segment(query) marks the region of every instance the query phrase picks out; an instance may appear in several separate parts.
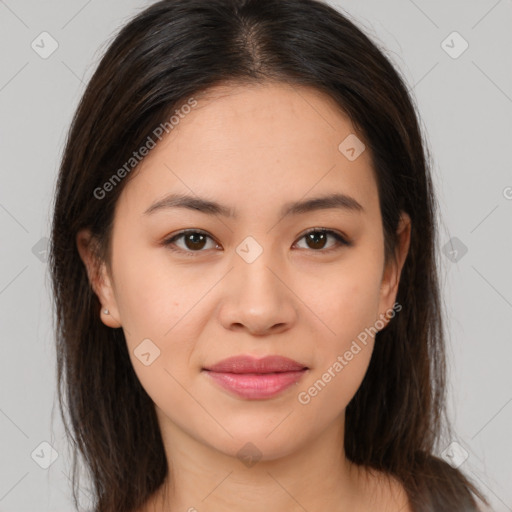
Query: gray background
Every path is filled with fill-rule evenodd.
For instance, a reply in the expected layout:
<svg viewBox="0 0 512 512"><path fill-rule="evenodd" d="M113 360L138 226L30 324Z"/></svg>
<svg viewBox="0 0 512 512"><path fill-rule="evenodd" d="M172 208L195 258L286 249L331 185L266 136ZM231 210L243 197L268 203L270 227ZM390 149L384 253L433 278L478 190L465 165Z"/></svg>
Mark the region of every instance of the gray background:
<svg viewBox="0 0 512 512"><path fill-rule="evenodd" d="M434 162L433 172L441 207L440 254L443 293L448 313L450 368L450 404L456 435L452 461L468 453L460 468L474 478L491 500L495 511L512 511L512 445L512 379L510 369L512 353L512 274L510 267L512 248L512 175L510 161L512 122L512 0L430 1L423 0L345 1L330 2L341 8L382 48L404 75L415 97ZM71 0L65 1L0 0L0 108L1 152L0 225L1 229L0 268L1 353L0 358L0 512L57 511L71 510L69 479L69 452L55 404L55 368L50 299L44 238L49 236L53 190L66 133L77 102L108 41L129 18L151 3L133 0ZM45 60L31 48L46 30L58 43L58 49ZM58 452L58 458L46 470L39 466L52 460L46 441ZM457 59L452 57L462 49L463 40L449 35L456 30L470 46Z"/></svg>

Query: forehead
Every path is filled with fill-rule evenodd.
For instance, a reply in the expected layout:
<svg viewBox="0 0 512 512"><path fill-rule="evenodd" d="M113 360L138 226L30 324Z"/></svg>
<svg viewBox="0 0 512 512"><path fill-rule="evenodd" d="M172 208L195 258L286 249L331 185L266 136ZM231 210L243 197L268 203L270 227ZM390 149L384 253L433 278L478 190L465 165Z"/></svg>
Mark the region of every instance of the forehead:
<svg viewBox="0 0 512 512"><path fill-rule="evenodd" d="M288 146L302 140L313 140L329 136L326 144L332 136L336 138L346 132L355 132L349 118L332 98L313 88L281 83L266 83L234 86L222 85L210 89L199 96L197 106L177 126L173 131L176 136L181 133L181 142L189 141L187 134L203 134L208 136L199 147L207 147L220 140L228 144L224 147L235 148L239 145L243 147L260 142L267 146ZM187 117L194 118L187 123ZM171 133L169 139L173 138Z"/></svg>
<svg viewBox="0 0 512 512"><path fill-rule="evenodd" d="M234 200L242 206L251 202L262 205L272 200L280 201L286 195L287 201L300 199L311 190L314 194L337 191L357 196L359 202L370 203L376 190L369 151L363 151L357 159L351 161L340 149L340 144L349 137L357 136L351 121L332 98L312 88L278 83L261 85L217 86L193 98L198 102L187 114L182 114L173 128L139 165L123 191L123 195L138 203L140 212L155 200L170 192L188 193L202 197L207 196L235 207Z"/></svg>

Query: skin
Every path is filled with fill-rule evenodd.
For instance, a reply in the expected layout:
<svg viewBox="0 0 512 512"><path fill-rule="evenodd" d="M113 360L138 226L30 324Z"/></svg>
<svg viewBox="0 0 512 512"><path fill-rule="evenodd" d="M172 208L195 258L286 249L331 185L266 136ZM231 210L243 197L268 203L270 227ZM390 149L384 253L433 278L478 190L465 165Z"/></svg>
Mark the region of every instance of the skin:
<svg viewBox="0 0 512 512"><path fill-rule="evenodd" d="M117 203L113 231L111 267L94 260L88 244L91 235L86 229L77 234L77 244L93 287L108 315L100 313L105 325L124 330L133 367L143 387L154 401L174 486L163 486L141 510L253 511L354 510L410 511L403 488L391 478L357 467L346 459L343 447L345 409L359 387L367 369L375 341L370 335L366 346L305 406L298 401L298 392L307 391L350 347L354 339L394 307L401 270L410 244L410 219L405 213L401 219L396 259L384 264L384 234L370 152L366 150L351 162L337 148L348 135L356 132L349 119L330 98L313 89L280 84L215 87L198 99L198 105L154 148L132 174ZM276 353L296 360L310 368L301 381L274 398L260 400L240 399L219 388L201 371L203 367L240 353L260 357ZM238 220L186 209L168 208L144 216L144 210L170 192L205 197L237 210ZM281 217L282 204L335 192L350 195L364 207L364 213L332 208ZM335 230L353 242L351 246L340 245L330 236L322 243L309 243L303 234L312 227ZM209 233L203 248L181 237L174 245L182 254L162 243L180 230L193 228ZM160 356L147 367L134 355L134 349L147 337L160 349ZM248 235L255 239L264 252L254 261L248 264L235 250ZM248 468L236 454L248 442L256 447L262 459Z"/></svg>

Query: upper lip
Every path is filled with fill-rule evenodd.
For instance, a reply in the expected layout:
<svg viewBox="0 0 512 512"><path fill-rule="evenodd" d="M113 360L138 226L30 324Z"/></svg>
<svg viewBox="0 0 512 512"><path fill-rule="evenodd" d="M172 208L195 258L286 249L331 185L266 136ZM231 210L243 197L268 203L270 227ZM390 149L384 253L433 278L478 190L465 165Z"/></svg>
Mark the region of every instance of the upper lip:
<svg viewBox="0 0 512 512"><path fill-rule="evenodd" d="M280 372L307 370L306 366L289 358L277 355L268 356L261 358L257 358L247 355L241 355L228 358L221 361L211 366L205 367L205 370L221 373L233 373L237 374L246 373L258 373L262 374Z"/></svg>

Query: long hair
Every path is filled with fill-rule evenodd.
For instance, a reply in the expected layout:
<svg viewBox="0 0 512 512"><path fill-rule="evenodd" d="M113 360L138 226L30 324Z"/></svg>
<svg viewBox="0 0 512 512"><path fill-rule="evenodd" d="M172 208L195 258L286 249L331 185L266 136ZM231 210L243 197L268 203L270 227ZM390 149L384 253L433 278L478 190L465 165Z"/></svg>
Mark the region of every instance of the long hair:
<svg viewBox="0 0 512 512"><path fill-rule="evenodd" d="M401 275L397 298L403 309L378 336L365 379L346 410L345 447L347 457L354 463L386 472L403 483L415 512L478 511L475 496L488 503L465 475L436 456L443 433L450 431L445 406L445 338L436 259L437 235L436 221L437 205L430 174L428 151L422 137L415 106L403 79L375 43L340 12L317 0L163 0L143 10L122 28L106 50L81 99L68 134L56 186L49 260L55 306L58 400L67 435L73 443L73 497L79 507L77 461L82 455L93 484L95 512L130 512L139 508L162 484L169 470L153 402L140 384L131 365L123 330L107 328L100 320L100 302L93 291L76 246L76 233L83 228L90 228L97 242L97 257L108 264L115 203L131 175L119 181L102 199L95 194L172 113L188 100L216 85L278 82L313 87L331 97L349 117L369 150L377 183L384 233L386 258L393 257L400 211L408 212L412 222L410 248Z"/></svg>

